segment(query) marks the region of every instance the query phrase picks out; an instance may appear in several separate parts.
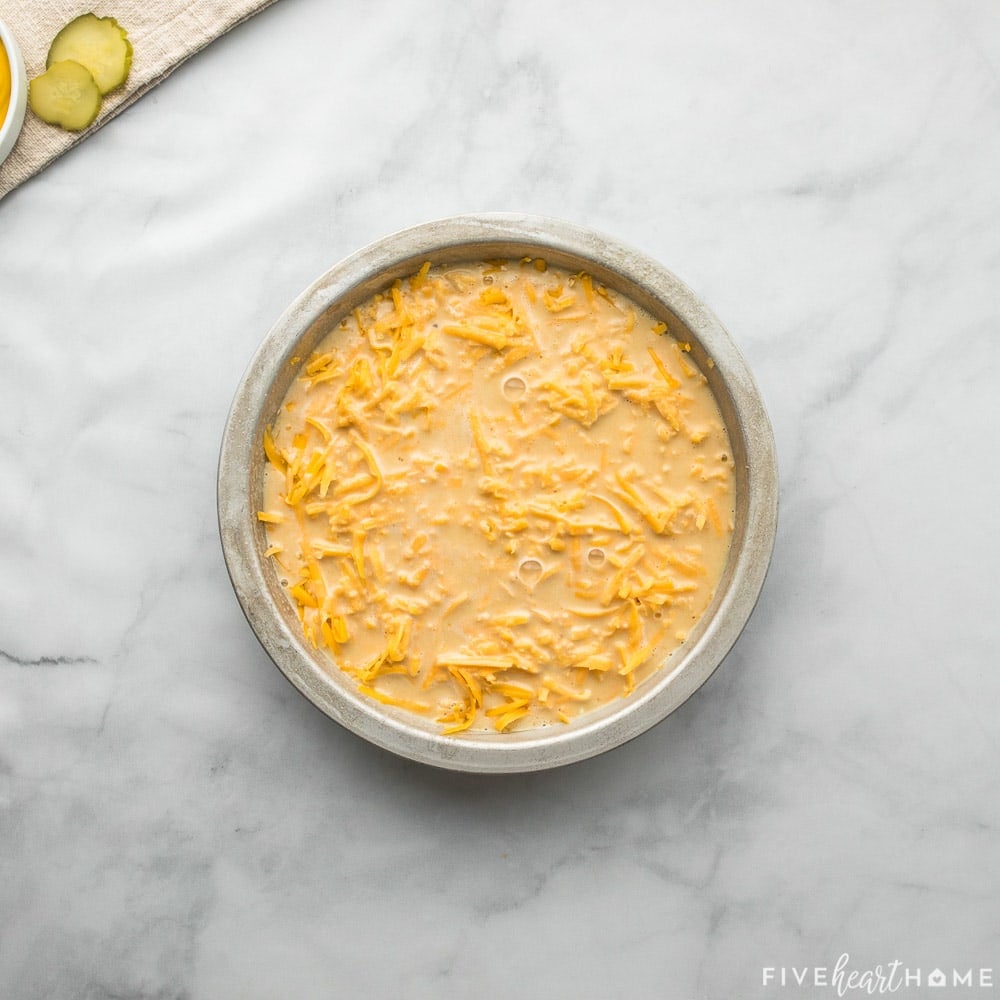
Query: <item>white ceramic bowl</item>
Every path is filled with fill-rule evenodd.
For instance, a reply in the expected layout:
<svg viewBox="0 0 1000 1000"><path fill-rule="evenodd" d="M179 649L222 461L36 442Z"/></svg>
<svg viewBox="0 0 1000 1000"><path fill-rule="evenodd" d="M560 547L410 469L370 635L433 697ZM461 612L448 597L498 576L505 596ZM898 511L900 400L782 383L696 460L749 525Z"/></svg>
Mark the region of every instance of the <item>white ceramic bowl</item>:
<svg viewBox="0 0 1000 1000"><path fill-rule="evenodd" d="M6 51L11 71L11 94L6 114L0 125L0 164L5 160L13 148L21 131L27 105L28 85L24 61L15 38L9 26L0 19L0 42Z"/></svg>
<svg viewBox="0 0 1000 1000"><path fill-rule="evenodd" d="M619 746L664 719L701 686L731 649L753 610L765 578L775 537L778 493L773 435L762 401L744 360L720 323L686 286L656 262L598 233L559 221L522 215L490 214L438 220L382 239L333 267L295 300L265 338L238 388L223 437L218 478L218 512L223 550L234 589L249 622L268 654L291 682L330 718L371 742L410 759L453 770L496 773L541 770L580 760ZM353 679L325 669L323 657L303 638L297 617L270 561L264 558L265 533L255 514L263 505L264 436L299 368L292 358L305 358L345 314L396 279L414 273L426 259L436 263L536 256L573 271L583 270L667 322L675 336L692 344L692 356L708 379L727 425L734 459L736 515L730 555L715 598L681 650L631 694L562 726L511 733L441 735L437 723L375 702L357 693Z"/></svg>

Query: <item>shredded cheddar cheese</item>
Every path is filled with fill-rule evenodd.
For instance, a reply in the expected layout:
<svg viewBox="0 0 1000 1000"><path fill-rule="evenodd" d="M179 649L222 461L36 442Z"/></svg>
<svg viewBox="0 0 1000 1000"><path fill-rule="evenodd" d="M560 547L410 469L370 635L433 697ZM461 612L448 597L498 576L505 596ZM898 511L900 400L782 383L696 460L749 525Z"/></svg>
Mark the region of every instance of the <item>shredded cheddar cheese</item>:
<svg viewBox="0 0 1000 1000"><path fill-rule="evenodd" d="M309 642L327 655L331 670L347 672L363 695L391 708L435 719L443 733L502 732L565 723L616 698L626 697L669 658L710 604L728 553L733 521L733 462L723 421L689 343L674 340L666 326L584 273L572 274L539 258L443 266L424 265L345 316L308 358L298 359L298 377L262 438L266 467L263 509L257 514L264 544Z"/></svg>

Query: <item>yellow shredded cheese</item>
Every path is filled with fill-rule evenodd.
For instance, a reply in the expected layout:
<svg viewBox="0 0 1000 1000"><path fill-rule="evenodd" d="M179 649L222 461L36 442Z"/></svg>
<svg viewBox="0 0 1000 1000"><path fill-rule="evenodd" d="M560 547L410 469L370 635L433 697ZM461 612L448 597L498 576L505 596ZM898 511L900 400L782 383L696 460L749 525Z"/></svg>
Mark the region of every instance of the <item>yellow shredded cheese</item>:
<svg viewBox="0 0 1000 1000"><path fill-rule="evenodd" d="M266 466L264 498L256 518L307 641L328 654L330 670L350 674L361 693L392 711L420 714L449 735L565 724L614 698L625 697L669 659L710 603L727 557L733 519L733 472L725 426L689 343L675 341L663 323L584 273L571 274L536 257L436 266L427 260L410 279L394 282L347 315L298 366L299 376L262 436Z"/></svg>

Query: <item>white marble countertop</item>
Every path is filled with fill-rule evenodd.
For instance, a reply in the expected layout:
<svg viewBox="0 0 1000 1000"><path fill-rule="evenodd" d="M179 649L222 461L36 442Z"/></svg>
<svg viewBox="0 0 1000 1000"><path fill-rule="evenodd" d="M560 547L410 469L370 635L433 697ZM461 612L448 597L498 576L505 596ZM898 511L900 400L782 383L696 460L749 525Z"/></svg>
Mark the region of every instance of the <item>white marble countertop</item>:
<svg viewBox="0 0 1000 1000"><path fill-rule="evenodd" d="M557 998L654 1000L859 995L881 965L887 992L921 997L935 968L960 981L954 995L1000 996L1000 640L997 428L1000 405L1000 18L993 3L515 3L283 0L197 56L133 108L0 203L0 477L0 996L43 998ZM214 491L218 445L232 395L253 350L287 303L329 265L370 241L416 222L476 210L543 213L600 229L658 259L699 292L727 326L753 369L772 415L781 466L782 514L772 569L756 612L736 648L704 688L671 717L629 745L586 763L535 775L485 779L436 771L380 752L324 718L285 681L258 646L231 591L218 542Z"/></svg>

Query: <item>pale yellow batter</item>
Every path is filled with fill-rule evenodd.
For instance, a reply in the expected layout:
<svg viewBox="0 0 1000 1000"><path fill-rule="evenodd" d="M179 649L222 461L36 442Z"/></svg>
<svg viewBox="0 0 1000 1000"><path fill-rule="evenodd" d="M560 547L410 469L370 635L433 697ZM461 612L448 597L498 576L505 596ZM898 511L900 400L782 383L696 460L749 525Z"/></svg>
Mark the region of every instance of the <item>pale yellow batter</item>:
<svg viewBox="0 0 1000 1000"><path fill-rule="evenodd" d="M269 550L310 643L329 652L331 670L345 670L371 698L429 716L451 734L467 730L507 731L562 722L624 694L667 661L710 602L726 561L732 529L733 483L730 444L714 398L684 345L634 304L590 279L530 259L423 268L345 318L304 364L265 440L268 461L263 511Z"/></svg>

